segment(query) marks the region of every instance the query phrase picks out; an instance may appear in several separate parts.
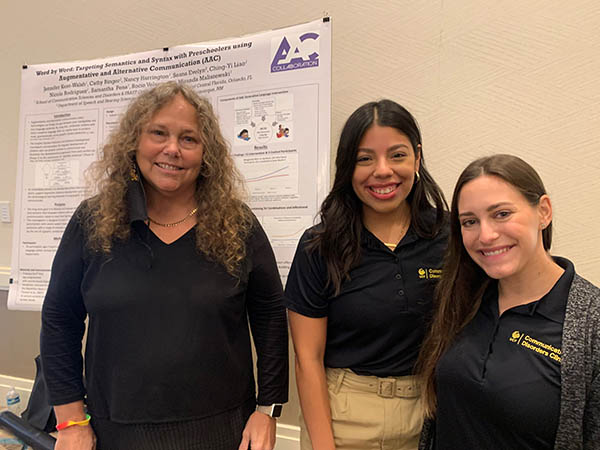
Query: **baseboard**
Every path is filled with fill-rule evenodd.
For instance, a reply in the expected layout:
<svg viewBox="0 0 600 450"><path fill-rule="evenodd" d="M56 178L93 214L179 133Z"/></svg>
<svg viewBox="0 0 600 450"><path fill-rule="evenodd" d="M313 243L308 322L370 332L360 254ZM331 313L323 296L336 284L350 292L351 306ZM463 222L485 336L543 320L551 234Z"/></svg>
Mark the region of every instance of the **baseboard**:
<svg viewBox="0 0 600 450"><path fill-rule="evenodd" d="M300 428L297 426L278 423L277 425L276 440L275 450L299 450L300 448L299 437L300 439Z"/></svg>
<svg viewBox="0 0 600 450"><path fill-rule="evenodd" d="M0 374L0 409L6 408L6 393L13 387L19 392L24 409L28 402L33 385L33 380L9 376ZM299 442L300 428L296 426L278 423L276 432L277 440L275 450L300 450Z"/></svg>

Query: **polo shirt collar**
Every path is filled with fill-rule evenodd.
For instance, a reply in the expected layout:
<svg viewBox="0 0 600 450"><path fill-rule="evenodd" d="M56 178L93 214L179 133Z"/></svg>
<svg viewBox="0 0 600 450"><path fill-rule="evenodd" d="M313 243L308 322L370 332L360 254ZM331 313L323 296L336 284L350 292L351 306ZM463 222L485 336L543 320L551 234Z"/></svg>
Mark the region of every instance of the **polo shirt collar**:
<svg viewBox="0 0 600 450"><path fill-rule="evenodd" d="M362 244L370 248L382 248L382 244L380 240L363 225L361 238ZM403 238L396 248L400 247L417 240L418 237L416 233L411 224L411 225Z"/></svg>
<svg viewBox="0 0 600 450"><path fill-rule="evenodd" d="M381 248L382 244L376 236L372 233L363 225L362 229L361 240L362 244L370 248ZM418 240L419 238L414 228L412 221L405 235L395 248L397 249ZM421 213L429 225L433 225L435 218L435 208L430 208L429 210L423 211Z"/></svg>
<svg viewBox="0 0 600 450"><path fill-rule="evenodd" d="M126 196L126 200L129 214L129 220L131 224L139 221L146 222L148 218L145 193L141 179L139 167L135 164L136 173L131 175L128 181Z"/></svg>
<svg viewBox="0 0 600 450"><path fill-rule="evenodd" d="M536 303L536 308L534 312L540 314L549 319L559 323L563 323L565 315L568 295L574 276L574 266L570 261L564 258L556 257L552 258L560 267L564 269L564 272L549 292Z"/></svg>
<svg viewBox="0 0 600 450"><path fill-rule="evenodd" d="M556 257L552 258L560 267L564 269L564 272L549 292L538 300L512 308L510 309L514 312L531 316L537 313L552 321L559 323L563 323L565 314L568 295L574 276L574 266L570 261L564 258ZM495 279L486 290L482 300L483 305L487 305L487 308L491 308L498 313L498 284Z"/></svg>

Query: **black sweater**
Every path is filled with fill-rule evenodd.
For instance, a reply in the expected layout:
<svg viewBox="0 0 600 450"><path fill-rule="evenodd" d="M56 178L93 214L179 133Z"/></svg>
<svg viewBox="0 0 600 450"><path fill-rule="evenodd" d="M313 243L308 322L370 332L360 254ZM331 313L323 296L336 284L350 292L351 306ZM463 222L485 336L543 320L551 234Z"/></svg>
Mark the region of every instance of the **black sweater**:
<svg viewBox="0 0 600 450"><path fill-rule="evenodd" d="M44 372L52 405L59 405L83 399L86 392L82 379L81 343L87 315L89 321L85 357L85 367L88 409L94 416L125 423L164 422L211 416L238 406L255 395L255 388L248 321L251 327L258 358L258 404L282 403L288 400L288 347L286 317L282 301L282 289L272 249L257 220L247 242L247 254L240 281L229 275L222 266L209 260L195 248L195 227L170 245L163 243L145 224L146 211L130 199L131 237L123 242L115 242L109 255L89 250L86 245L86 207L83 203L69 222L56 255L42 313L41 348Z"/></svg>

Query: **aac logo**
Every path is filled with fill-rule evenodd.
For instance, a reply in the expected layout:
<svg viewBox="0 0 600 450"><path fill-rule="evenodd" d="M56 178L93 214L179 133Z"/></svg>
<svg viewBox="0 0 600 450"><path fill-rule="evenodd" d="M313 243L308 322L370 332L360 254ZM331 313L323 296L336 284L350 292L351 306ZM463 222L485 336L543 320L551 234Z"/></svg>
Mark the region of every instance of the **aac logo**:
<svg viewBox="0 0 600 450"><path fill-rule="evenodd" d="M313 67L318 67L319 63L319 49L318 34L313 32L308 32L297 37L283 38L278 46L271 64L271 72L281 72L291 70Z"/></svg>

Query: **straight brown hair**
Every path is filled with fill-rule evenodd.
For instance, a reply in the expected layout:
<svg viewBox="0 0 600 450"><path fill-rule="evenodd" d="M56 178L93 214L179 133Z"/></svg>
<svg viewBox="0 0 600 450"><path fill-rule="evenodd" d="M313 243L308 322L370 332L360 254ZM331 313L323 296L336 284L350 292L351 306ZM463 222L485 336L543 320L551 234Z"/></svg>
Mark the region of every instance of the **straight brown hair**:
<svg viewBox="0 0 600 450"><path fill-rule="evenodd" d="M547 193L541 179L535 170L521 158L506 154L498 154L478 159L469 164L460 175L454 189L450 212L450 235L443 266L442 277L436 288L434 313L431 326L422 346L417 365L423 388L423 398L426 416L434 417L437 403L435 384L435 371L439 359L450 346L458 334L472 319L479 308L483 294L492 279L473 261L464 248L458 213L458 204L461 191L465 184L483 175L490 175L500 178L517 189L532 206L537 205L541 197ZM552 237L552 222L542 232L544 249L550 250Z"/></svg>

